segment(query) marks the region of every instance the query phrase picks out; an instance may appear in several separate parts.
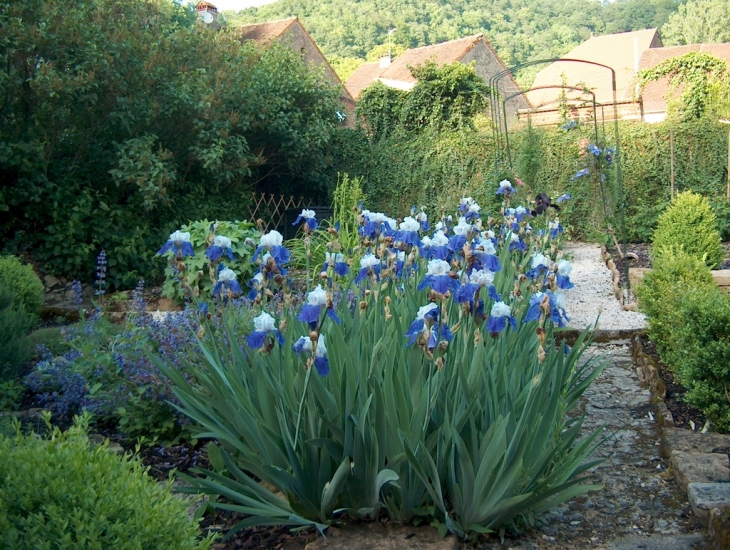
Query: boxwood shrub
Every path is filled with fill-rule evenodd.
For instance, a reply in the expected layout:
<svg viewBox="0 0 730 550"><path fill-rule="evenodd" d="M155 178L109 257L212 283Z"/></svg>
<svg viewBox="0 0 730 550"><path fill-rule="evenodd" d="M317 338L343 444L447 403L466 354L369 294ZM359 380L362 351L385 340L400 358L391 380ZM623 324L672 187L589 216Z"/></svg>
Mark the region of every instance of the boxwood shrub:
<svg viewBox="0 0 730 550"><path fill-rule="evenodd" d="M28 314L35 316L39 314L43 304L43 284L30 265L22 264L15 256L0 256L0 285L8 289L15 297L16 305L23 307Z"/></svg>
<svg viewBox="0 0 730 550"><path fill-rule="evenodd" d="M39 438L35 434L23 435L16 423L16 435L9 437L0 435L0 547L19 550L68 549L206 549L211 547L214 538L209 536L201 540L197 525L186 518L186 502L171 495L171 480L164 487L147 475L144 467L137 459L112 453L105 445L92 445L85 434L89 417L77 418L72 427L65 433L56 428L51 429L47 437Z"/></svg>

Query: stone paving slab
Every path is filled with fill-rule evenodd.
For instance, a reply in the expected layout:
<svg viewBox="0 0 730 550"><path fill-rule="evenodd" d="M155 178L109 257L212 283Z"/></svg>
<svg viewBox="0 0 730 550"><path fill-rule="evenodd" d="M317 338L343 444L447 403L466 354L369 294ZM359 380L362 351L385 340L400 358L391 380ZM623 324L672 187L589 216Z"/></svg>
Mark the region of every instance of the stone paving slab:
<svg viewBox="0 0 730 550"><path fill-rule="evenodd" d="M730 482L730 462L727 454L711 453L703 453L672 451L670 461L680 487L687 493L689 483L726 483Z"/></svg>
<svg viewBox="0 0 730 550"><path fill-rule="evenodd" d="M730 508L730 483L690 483L688 486L688 493L689 501L695 514L707 521L709 520L709 514L712 509L716 508L725 509Z"/></svg>
<svg viewBox="0 0 730 550"><path fill-rule="evenodd" d="M633 536L618 540L611 544L608 550L698 550L710 547L705 544L703 535L692 534L687 535L681 535L664 537L650 536L652 537Z"/></svg>
<svg viewBox="0 0 730 550"><path fill-rule="evenodd" d="M391 525L385 526L379 522L364 524L349 524L346 529L331 527L327 530L327 539L319 538L307 545L304 550L458 550L460 546L458 540L453 536L440 538L437 530L430 526L415 527Z"/></svg>
<svg viewBox="0 0 730 550"><path fill-rule="evenodd" d="M730 435L718 434L709 432L704 434L684 429L669 427L665 427L663 431L663 449L665 456L670 457L673 452L716 453L728 454L730 451Z"/></svg>

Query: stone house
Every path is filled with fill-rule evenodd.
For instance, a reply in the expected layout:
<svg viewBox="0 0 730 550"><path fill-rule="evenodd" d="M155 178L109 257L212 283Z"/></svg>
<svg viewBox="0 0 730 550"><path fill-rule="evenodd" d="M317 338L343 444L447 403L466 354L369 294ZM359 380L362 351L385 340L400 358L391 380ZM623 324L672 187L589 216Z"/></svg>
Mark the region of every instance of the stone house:
<svg viewBox="0 0 730 550"><path fill-rule="evenodd" d="M730 65L730 43L722 44L698 44L668 47L654 48L644 51L639 63L639 70L652 68L662 62L675 57L684 55L690 52L700 52L709 54L724 60ZM672 98L672 92L669 88L669 78L664 78L657 81L648 83L641 92L641 97L643 108L644 122L661 122L667 117L667 101ZM673 91L673 97L677 97L682 89L678 89Z"/></svg>
<svg viewBox="0 0 730 550"><path fill-rule="evenodd" d="M323 69L324 77L329 84L340 87L340 112L346 116L341 123L348 127L354 127L355 121L355 103L352 97L302 24L296 16L292 18L242 26L237 29L240 34L241 41L253 40L262 45L276 42L286 45L296 52L301 53L305 61Z"/></svg>
<svg viewBox="0 0 730 550"><path fill-rule="evenodd" d="M554 124L561 120L560 101L564 102L563 108L568 108L570 118L587 120L593 118L591 93L567 89L562 99L560 86L565 85L588 90L594 94L599 112L594 114L600 119L612 120L616 117L626 120L642 120L642 109L634 76L639 69L640 60L645 52L663 46L657 29L642 30L601 36L593 36L563 56L566 61L557 61L548 65L537 74L532 87L527 93L528 99L534 108L533 112L522 111L521 116L530 116L534 124ZM613 112L614 91L611 71L605 67L610 67L615 73L617 112ZM587 64L566 60L577 60L591 62Z"/></svg>
<svg viewBox="0 0 730 550"><path fill-rule="evenodd" d="M467 64L475 62L475 72L487 82L492 76L507 69L491 45L481 33L460 39L423 47L415 48L405 51L393 60L386 56L379 62L363 64L349 77L345 85L353 98L357 99L363 90L377 81L391 87L403 90L411 90L417 82L408 67L422 65L427 61L433 61L440 65L445 65L457 62ZM508 121L516 121L516 113L522 109L528 109L530 105L523 95L518 95L507 102ZM503 97L521 90L512 76L510 73L499 81L498 88Z"/></svg>

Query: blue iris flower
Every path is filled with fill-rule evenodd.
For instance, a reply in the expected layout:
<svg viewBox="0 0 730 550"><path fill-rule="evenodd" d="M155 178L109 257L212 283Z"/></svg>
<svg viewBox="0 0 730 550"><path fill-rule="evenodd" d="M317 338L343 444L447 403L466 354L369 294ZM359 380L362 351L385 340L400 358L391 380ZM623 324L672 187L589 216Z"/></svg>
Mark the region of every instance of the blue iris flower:
<svg viewBox="0 0 730 550"><path fill-rule="evenodd" d="M216 236L212 244L206 251L206 257L211 261L216 261L221 259L224 254L232 261L235 261L231 247L231 240L222 236Z"/></svg>
<svg viewBox="0 0 730 550"><path fill-rule="evenodd" d="M592 144L587 147L588 152L592 154L597 157L601 155L602 151L598 146Z"/></svg>
<svg viewBox="0 0 730 550"><path fill-rule="evenodd" d="M520 237L519 239L512 241L509 246L509 251L519 250L524 252L527 248L526 244Z"/></svg>
<svg viewBox="0 0 730 550"><path fill-rule="evenodd" d="M309 230L315 230L318 226L315 216L315 212L313 210L303 209L301 213L297 216L296 220L292 224L293 226L299 223L304 220Z"/></svg>
<svg viewBox="0 0 730 550"><path fill-rule="evenodd" d="M572 180L576 180L585 176L589 176L589 172L588 168L584 168L575 173L577 174L575 174L571 179Z"/></svg>
<svg viewBox="0 0 730 550"><path fill-rule="evenodd" d="M178 230L171 234L168 240L156 254L163 255L172 250L175 249L177 257L183 258L191 256L194 256L194 251L191 243L190 242L190 232L182 232Z"/></svg>

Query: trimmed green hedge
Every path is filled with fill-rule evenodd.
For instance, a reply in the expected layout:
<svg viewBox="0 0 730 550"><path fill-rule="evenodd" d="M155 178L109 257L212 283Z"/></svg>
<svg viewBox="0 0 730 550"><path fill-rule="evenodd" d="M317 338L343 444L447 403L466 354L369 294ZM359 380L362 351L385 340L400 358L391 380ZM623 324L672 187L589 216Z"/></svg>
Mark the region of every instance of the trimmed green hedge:
<svg viewBox="0 0 730 550"><path fill-rule="evenodd" d="M497 184L507 173L495 171L495 140L486 122L479 131L438 132L428 130L414 137L397 132L379 141L368 140L363 130L350 130L339 134L334 164L339 171L364 177L363 185L370 209L401 212L412 204L426 205L432 214L440 213L441 205L452 204L461 195L472 195L485 207L496 201L494 194ZM675 188L676 192L692 190L708 198L716 215L723 240L730 239L730 205L726 199L728 127L707 120L690 123L669 123L652 124L625 122L618 124L629 241L649 242L658 217L670 201L670 130L675 144ZM552 196L570 192L574 199L567 216L560 218L575 238L594 239L603 236L603 205L599 187L585 178L570 180L585 164L579 155L582 141L594 142L592 125L582 125L568 132L557 128L537 128L532 130L532 139L525 129L509 134L514 168L533 192L546 191ZM608 182L610 191L606 198L610 210L618 214L618 199L614 176L611 172ZM613 123L599 129L599 141L613 146Z"/></svg>
<svg viewBox="0 0 730 550"><path fill-rule="evenodd" d="M85 433L88 423L87 418L77 419L74 426L65 434L55 427L48 438L39 438L34 434L22 435L18 426L14 437L0 437L0 547L20 550L61 549L206 549L211 547L213 540L210 536L200 541L197 522L189 522L186 516L186 502L171 495L171 481L163 487L150 477L139 460L110 452L106 445L91 445Z"/></svg>

